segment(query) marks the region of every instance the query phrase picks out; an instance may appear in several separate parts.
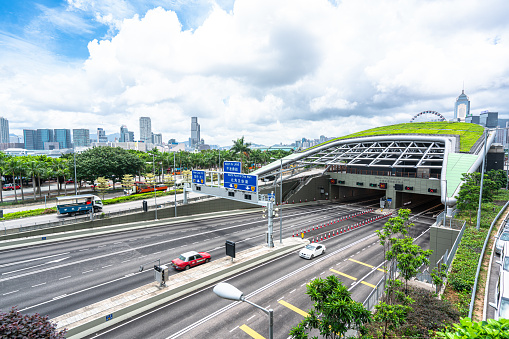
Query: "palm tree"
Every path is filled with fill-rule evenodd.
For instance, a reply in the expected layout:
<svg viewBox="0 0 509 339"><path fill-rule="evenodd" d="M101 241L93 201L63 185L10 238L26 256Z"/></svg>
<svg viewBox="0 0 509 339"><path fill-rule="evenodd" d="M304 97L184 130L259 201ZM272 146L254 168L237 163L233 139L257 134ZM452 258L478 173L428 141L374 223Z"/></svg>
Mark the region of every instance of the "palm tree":
<svg viewBox="0 0 509 339"><path fill-rule="evenodd" d="M246 142L245 144L244 141L244 136L240 137L242 138L236 140L232 140L233 144L234 142L232 149L231 147L231 151L235 154L240 153L241 157L241 162L243 162L243 155L245 155L246 159L249 159L249 154L251 151L250 147L251 143Z"/></svg>
<svg viewBox="0 0 509 339"><path fill-rule="evenodd" d="M7 163L7 168L10 173L12 173L13 179L14 195L16 204L18 201L17 197L16 182L16 173L19 173L19 169L21 165L19 158L20 157L10 157Z"/></svg>
<svg viewBox="0 0 509 339"><path fill-rule="evenodd" d="M26 165L27 175L32 177L33 196L33 200L36 200L36 176L39 174L41 165L39 161L34 158L36 157L29 156L25 164Z"/></svg>
<svg viewBox="0 0 509 339"><path fill-rule="evenodd" d="M8 161L9 156L2 152L0 152L0 202L3 202L3 182L2 177L3 179L3 175L6 171L6 168Z"/></svg>

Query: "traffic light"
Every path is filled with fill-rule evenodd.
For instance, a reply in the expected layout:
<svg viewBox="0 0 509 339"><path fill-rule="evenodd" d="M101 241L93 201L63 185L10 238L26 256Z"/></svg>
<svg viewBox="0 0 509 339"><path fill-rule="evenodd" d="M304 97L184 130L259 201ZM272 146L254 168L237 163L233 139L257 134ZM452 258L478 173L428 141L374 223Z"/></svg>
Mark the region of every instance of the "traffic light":
<svg viewBox="0 0 509 339"><path fill-rule="evenodd" d="M401 184L395 184L394 187L395 190L403 190L403 185Z"/></svg>
<svg viewBox="0 0 509 339"><path fill-rule="evenodd" d="M433 188L428 188L428 192L431 193L437 193L437 189Z"/></svg>
<svg viewBox="0 0 509 339"><path fill-rule="evenodd" d="M372 187L377 187L377 184L375 183L370 183L369 186Z"/></svg>
<svg viewBox="0 0 509 339"><path fill-rule="evenodd" d="M330 179L330 183L332 184L336 184L336 179Z"/></svg>
<svg viewBox="0 0 509 339"><path fill-rule="evenodd" d="M413 189L413 187L407 186L405 186L405 190L407 190L412 191Z"/></svg>
<svg viewBox="0 0 509 339"><path fill-rule="evenodd" d="M379 183L379 188L384 189L388 188L387 187L387 184L385 183Z"/></svg>

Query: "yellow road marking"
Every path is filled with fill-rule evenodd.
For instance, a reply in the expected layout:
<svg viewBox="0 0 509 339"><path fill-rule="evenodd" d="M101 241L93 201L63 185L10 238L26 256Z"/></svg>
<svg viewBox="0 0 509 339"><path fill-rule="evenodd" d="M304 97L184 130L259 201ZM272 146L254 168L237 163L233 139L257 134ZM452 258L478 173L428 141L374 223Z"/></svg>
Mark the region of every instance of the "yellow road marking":
<svg viewBox="0 0 509 339"><path fill-rule="evenodd" d="M239 328L249 335L253 338L258 339L265 339L265 337L264 337L246 325L245 324L239 327Z"/></svg>
<svg viewBox="0 0 509 339"><path fill-rule="evenodd" d="M283 300L280 300L279 303L286 307L303 316L306 317L309 315L308 313L294 306Z"/></svg>
<svg viewBox="0 0 509 339"><path fill-rule="evenodd" d="M333 272L346 277L355 281L358 279L354 277L338 271L333 269L329 269Z"/></svg>
<svg viewBox="0 0 509 339"><path fill-rule="evenodd" d="M368 286L374 288L372 289L376 288L376 286L372 284L368 283L364 281L362 281L360 282Z"/></svg>
<svg viewBox="0 0 509 339"><path fill-rule="evenodd" d="M361 262L350 258L347 260L349 260L356 263L372 268L373 268L375 267L366 263ZM385 273L385 270L379 268L376 270L378 270Z"/></svg>

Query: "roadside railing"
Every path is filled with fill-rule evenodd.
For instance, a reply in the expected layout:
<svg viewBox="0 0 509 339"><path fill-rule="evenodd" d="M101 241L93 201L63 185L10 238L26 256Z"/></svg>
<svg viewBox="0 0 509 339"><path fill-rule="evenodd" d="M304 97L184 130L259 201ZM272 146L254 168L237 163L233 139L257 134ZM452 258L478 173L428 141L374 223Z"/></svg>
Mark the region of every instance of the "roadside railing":
<svg viewBox="0 0 509 339"><path fill-rule="evenodd" d="M92 215L90 214L77 215L73 217L69 217L63 216L61 220L53 222L42 222L38 223L36 222L32 225L26 225L14 228L7 229L4 225L4 235L44 229L53 227L73 224L97 219L128 215L143 212L143 207L137 207L124 210L112 212L98 212ZM216 198L207 195L193 198L188 198L186 202L191 203L203 200ZM175 207L175 201L170 201L168 202L160 203L156 204L158 209L171 207ZM148 207L148 211L154 211L156 205L152 205ZM182 205L184 200L177 200L177 206ZM141 203L143 200L140 200L140 205Z"/></svg>

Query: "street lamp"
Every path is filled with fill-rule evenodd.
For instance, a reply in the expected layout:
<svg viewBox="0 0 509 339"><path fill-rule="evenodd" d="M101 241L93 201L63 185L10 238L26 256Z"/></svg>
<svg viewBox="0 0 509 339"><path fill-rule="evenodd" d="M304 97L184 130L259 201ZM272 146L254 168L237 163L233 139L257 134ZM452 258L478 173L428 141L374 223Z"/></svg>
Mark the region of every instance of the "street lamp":
<svg viewBox="0 0 509 339"><path fill-rule="evenodd" d="M261 310L269 316L269 339L273 339L273 309L266 309L250 301L245 298L242 292L235 287L227 283L222 282L213 287L213 292L220 297L225 299L237 301L242 301L252 305L256 307Z"/></svg>
<svg viewBox="0 0 509 339"><path fill-rule="evenodd" d="M159 220L157 218L157 209L156 192L157 194L156 189L155 170L155 157L154 153L152 153L153 157L153 166L154 182L153 186L154 192L155 210L155 220Z"/></svg>
<svg viewBox="0 0 509 339"><path fill-rule="evenodd" d="M282 191L283 187L282 172L282 158L280 158L280 201L279 208L280 226L280 244L282 244ZM274 187L276 182L277 181L274 181ZM272 158L272 159L276 159L277 160L276 158Z"/></svg>
<svg viewBox="0 0 509 339"><path fill-rule="evenodd" d="M175 211L174 216L177 217L177 203L176 196L177 192L176 185L176 181L175 166L175 150L174 153L174 164L173 168L174 184L174 203Z"/></svg>

